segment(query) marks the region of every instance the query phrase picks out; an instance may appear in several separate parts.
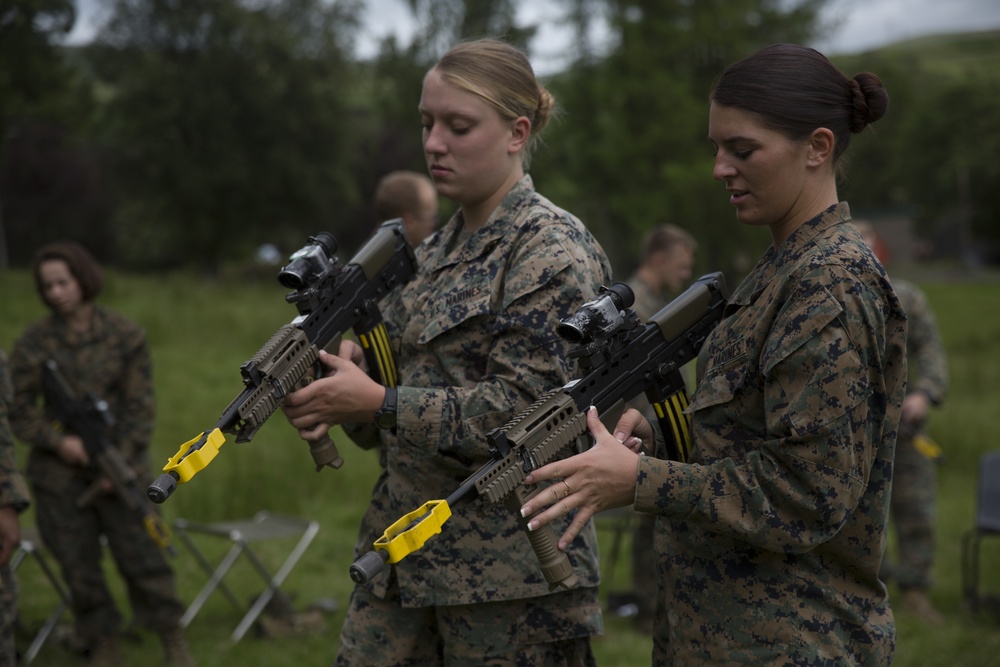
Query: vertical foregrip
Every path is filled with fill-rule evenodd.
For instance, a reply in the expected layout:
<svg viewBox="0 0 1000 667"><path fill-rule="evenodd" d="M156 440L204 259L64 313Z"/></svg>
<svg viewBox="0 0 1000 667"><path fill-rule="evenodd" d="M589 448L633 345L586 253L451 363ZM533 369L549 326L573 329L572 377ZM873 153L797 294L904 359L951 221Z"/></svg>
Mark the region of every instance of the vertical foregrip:
<svg viewBox="0 0 1000 667"><path fill-rule="evenodd" d="M571 589L579 585L579 578L574 572L566 554L558 549L556 536L551 526L547 525L533 531L528 530L527 524L532 517L521 517L520 509L532 494L528 494L523 487L518 487L504 499L504 506L517 517L522 528L525 532L540 563L541 569L551 590L558 588Z"/></svg>

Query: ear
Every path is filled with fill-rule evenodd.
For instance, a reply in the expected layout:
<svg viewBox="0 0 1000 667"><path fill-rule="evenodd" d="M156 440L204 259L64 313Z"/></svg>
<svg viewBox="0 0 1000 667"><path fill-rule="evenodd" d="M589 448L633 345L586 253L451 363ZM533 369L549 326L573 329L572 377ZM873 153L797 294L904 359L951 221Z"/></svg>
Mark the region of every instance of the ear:
<svg viewBox="0 0 1000 667"><path fill-rule="evenodd" d="M835 142L835 138L832 131L824 127L820 127L813 131L809 139L809 148L807 156L807 164L812 167L816 167L832 159Z"/></svg>
<svg viewBox="0 0 1000 667"><path fill-rule="evenodd" d="M525 146L530 138L531 134L531 123L526 117L521 116L513 121L510 132L510 137L508 143L508 153L512 154L520 152Z"/></svg>

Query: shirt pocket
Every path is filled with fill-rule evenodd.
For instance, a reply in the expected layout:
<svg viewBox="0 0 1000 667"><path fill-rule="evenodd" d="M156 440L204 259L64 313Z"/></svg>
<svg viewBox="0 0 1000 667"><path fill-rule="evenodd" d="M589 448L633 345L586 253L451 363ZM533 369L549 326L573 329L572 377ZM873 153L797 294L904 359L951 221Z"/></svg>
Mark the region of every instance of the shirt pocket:
<svg viewBox="0 0 1000 667"><path fill-rule="evenodd" d="M749 372L749 366L745 355L740 358L734 360L720 366L708 369L699 383L689 406L684 412L690 414L714 406L726 404L734 399L738 390L742 388L746 383Z"/></svg>
<svg viewBox="0 0 1000 667"><path fill-rule="evenodd" d="M443 294L438 300L439 306L424 324L417 340L419 345L427 345L457 329L463 328L477 318L490 316L493 312L490 284L485 278L472 284L465 284ZM490 327L484 327L477 332L481 335L490 333Z"/></svg>

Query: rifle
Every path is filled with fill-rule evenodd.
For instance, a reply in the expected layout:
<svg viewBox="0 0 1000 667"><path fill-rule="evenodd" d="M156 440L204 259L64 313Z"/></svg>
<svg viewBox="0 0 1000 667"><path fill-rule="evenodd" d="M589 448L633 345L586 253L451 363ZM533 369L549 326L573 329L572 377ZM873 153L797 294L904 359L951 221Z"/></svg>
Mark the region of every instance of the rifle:
<svg viewBox="0 0 1000 667"><path fill-rule="evenodd" d="M265 422L280 406L286 395L320 376L319 349L335 349L344 333L353 329L363 349L371 377L390 388L396 386L398 379L394 356L377 302L396 286L408 280L416 271L416 258L405 237L401 218L383 222L373 236L344 267L336 257L337 242L331 234L323 232L309 238L306 245L291 255L289 263L279 271L278 280L284 286L293 290L285 296L287 302L295 304L299 314L275 333L254 356L240 367L244 388L225 410L215 426L183 444L163 468L163 472L146 491L150 499L161 504L173 493L178 484L187 482L214 459L225 442L225 433L234 434L236 442L249 442ZM344 462L329 435L309 447L318 472L325 466L339 468Z"/></svg>
<svg viewBox="0 0 1000 667"><path fill-rule="evenodd" d="M49 359L42 366L42 385L47 404L53 412L61 430L75 433L80 436L91 461L112 484L114 490L130 510L139 513L151 539L173 556L177 554L170 542L169 532L161 517L147 504L136 483L136 473L115 446L109 442L106 434L116 421L106 401L89 392L77 397L71 389L60 372L56 361ZM77 499L76 504L82 508L92 503L102 492L102 479L98 479Z"/></svg>
<svg viewBox="0 0 1000 667"><path fill-rule="evenodd" d="M384 568L385 563L396 563L437 534L457 503L476 498L478 512L483 513L501 503L514 513L528 536L550 589L575 587L578 581L565 554L560 552L551 526L528 532L529 517L520 517L520 507L542 489L522 484L527 473L555 459L587 431L586 410L593 404L604 422L613 428L628 401L643 392L654 408L665 439L668 458L685 462L690 452L689 418L684 412L689 402L680 368L695 357L710 332L721 319L727 296L723 274L713 273L702 277L642 326L631 306L635 298L629 286L618 282L557 326L557 334L576 346L569 354L576 359L582 376L549 392L505 425L486 435L492 459L469 477L446 500L432 500L393 523L373 545L374 549L353 562L349 574L356 583L367 583Z"/></svg>

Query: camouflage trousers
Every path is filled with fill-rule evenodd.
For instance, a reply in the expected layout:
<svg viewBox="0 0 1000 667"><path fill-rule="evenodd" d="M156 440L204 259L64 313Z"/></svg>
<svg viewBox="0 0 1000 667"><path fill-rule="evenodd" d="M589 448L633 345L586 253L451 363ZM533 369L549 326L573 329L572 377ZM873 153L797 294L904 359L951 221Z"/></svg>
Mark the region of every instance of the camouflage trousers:
<svg viewBox="0 0 1000 667"><path fill-rule="evenodd" d="M9 566L5 566L0 569L0 577L2 581L0 585L0 667L13 667L17 666L15 636L14 631L17 612L18 584Z"/></svg>
<svg viewBox="0 0 1000 667"><path fill-rule="evenodd" d="M462 605L415 608L402 608L392 587L386 600L378 598L359 585L354 591L341 632L335 667L430 667L447 665L451 667L596 667L589 637L604 631L597 589L575 589L538 598Z"/></svg>
<svg viewBox="0 0 1000 667"><path fill-rule="evenodd" d="M75 500L83 489L70 487L60 494L36 486L34 490L37 526L43 541L58 563L71 597L76 635L87 644L116 633L123 618L107 585L102 560L104 549L100 539L103 535L117 567L125 582L129 602L137 624L157 633L176 628L185 608L176 595L173 572L162 551L150 538L139 516L113 495L102 496L84 509L77 508Z"/></svg>
<svg viewBox="0 0 1000 667"><path fill-rule="evenodd" d="M897 557L894 561L888 553L884 556L881 575L884 580L895 580L901 588L930 589L932 582L931 573L935 547L936 496L937 492L936 463L919 452L913 444L912 439L901 436L897 442L893 473L890 520L896 535Z"/></svg>

